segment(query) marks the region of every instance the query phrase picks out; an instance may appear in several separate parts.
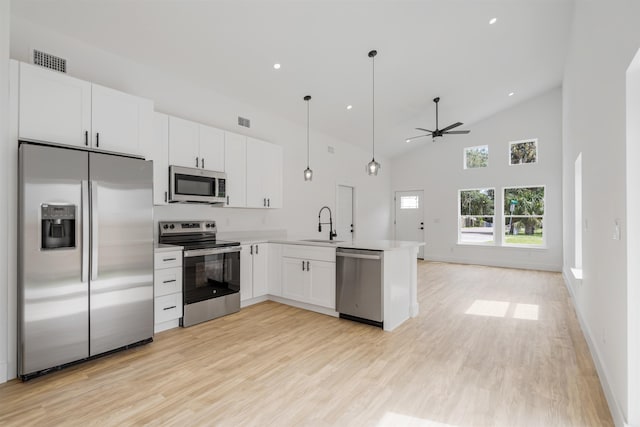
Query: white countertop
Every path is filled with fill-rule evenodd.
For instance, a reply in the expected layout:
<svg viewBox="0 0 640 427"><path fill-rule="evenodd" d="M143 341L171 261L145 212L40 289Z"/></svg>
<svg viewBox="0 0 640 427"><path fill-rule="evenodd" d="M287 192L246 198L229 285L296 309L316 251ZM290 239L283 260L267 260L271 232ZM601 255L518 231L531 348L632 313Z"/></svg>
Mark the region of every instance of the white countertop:
<svg viewBox="0 0 640 427"><path fill-rule="evenodd" d="M314 246L341 248L358 249L379 250L386 251L399 250L411 248L417 248L426 244L424 242L389 240L358 240L351 242L339 241L339 240L331 242L317 242L301 240L294 240L284 239L280 240L276 239L272 239L267 241L273 243L288 244Z"/></svg>
<svg viewBox="0 0 640 427"><path fill-rule="evenodd" d="M154 252L157 253L170 252L177 251L181 251L183 250L183 246L164 244L156 244L154 247Z"/></svg>

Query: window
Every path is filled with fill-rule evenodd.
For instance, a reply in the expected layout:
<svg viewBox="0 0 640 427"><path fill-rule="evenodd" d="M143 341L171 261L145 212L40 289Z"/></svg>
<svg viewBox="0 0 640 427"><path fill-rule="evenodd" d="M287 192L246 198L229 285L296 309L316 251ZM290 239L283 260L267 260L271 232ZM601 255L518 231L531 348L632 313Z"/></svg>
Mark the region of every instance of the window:
<svg viewBox="0 0 640 427"><path fill-rule="evenodd" d="M400 209L418 209L419 207L419 197L417 196L401 196L400 201Z"/></svg>
<svg viewBox="0 0 640 427"><path fill-rule="evenodd" d="M545 244L543 229L544 220L545 188L542 186L534 187L517 187L504 189L504 217L505 221L504 236L504 244L511 245L540 246Z"/></svg>
<svg viewBox="0 0 640 427"><path fill-rule="evenodd" d="M510 165L515 165L533 163L537 163L537 139L530 140L518 141L511 142L509 146L510 156Z"/></svg>
<svg viewBox="0 0 640 427"><path fill-rule="evenodd" d="M494 189L486 188L482 189L459 190L459 213L458 242L466 244L484 244L494 242L494 211L495 207L494 198Z"/></svg>
<svg viewBox="0 0 640 427"><path fill-rule="evenodd" d="M464 149L464 169L480 168L488 166L488 160L489 152L487 144L482 146L468 147Z"/></svg>

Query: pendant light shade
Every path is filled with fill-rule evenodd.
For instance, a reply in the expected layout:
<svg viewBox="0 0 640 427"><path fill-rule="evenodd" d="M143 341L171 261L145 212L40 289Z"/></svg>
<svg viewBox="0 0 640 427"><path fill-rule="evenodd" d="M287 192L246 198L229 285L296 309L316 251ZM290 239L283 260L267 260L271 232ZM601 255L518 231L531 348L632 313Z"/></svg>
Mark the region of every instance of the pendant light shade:
<svg viewBox="0 0 640 427"><path fill-rule="evenodd" d="M309 102L312 96L308 95L303 98L306 101L307 105L307 167L304 171L304 180L307 181L311 181L313 176L313 172L310 168L309 163L310 152L309 133Z"/></svg>
<svg viewBox="0 0 640 427"><path fill-rule="evenodd" d="M377 175L381 167L380 163L375 161L375 57L377 54L377 50L373 50L368 53L368 57L372 58L372 159L367 165L366 170L369 175Z"/></svg>

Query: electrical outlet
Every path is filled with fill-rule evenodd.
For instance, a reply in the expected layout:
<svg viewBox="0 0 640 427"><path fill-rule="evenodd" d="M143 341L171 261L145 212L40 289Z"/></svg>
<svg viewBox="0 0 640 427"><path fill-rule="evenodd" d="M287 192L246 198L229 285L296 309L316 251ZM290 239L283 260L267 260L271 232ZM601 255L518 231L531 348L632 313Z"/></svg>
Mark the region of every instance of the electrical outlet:
<svg viewBox="0 0 640 427"><path fill-rule="evenodd" d="M334 154L335 150L333 146L328 146L327 149L329 153Z"/></svg>

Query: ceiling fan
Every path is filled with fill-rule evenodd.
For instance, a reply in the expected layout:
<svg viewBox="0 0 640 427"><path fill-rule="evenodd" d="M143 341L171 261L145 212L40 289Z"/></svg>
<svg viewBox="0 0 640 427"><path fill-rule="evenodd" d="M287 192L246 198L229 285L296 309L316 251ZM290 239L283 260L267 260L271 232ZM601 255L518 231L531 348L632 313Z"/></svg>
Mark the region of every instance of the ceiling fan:
<svg viewBox="0 0 640 427"><path fill-rule="evenodd" d="M438 104L441 98L437 97L432 100L436 105L436 128L434 131L422 128L416 128L416 130L427 132L427 134L417 136L406 139L405 142L410 142L416 139L421 138L428 136L432 136L433 140L437 137L441 137L446 134L467 134L471 132L468 130L459 130L455 131L451 130L464 124L461 122L457 122L446 127L442 129L438 129Z"/></svg>

